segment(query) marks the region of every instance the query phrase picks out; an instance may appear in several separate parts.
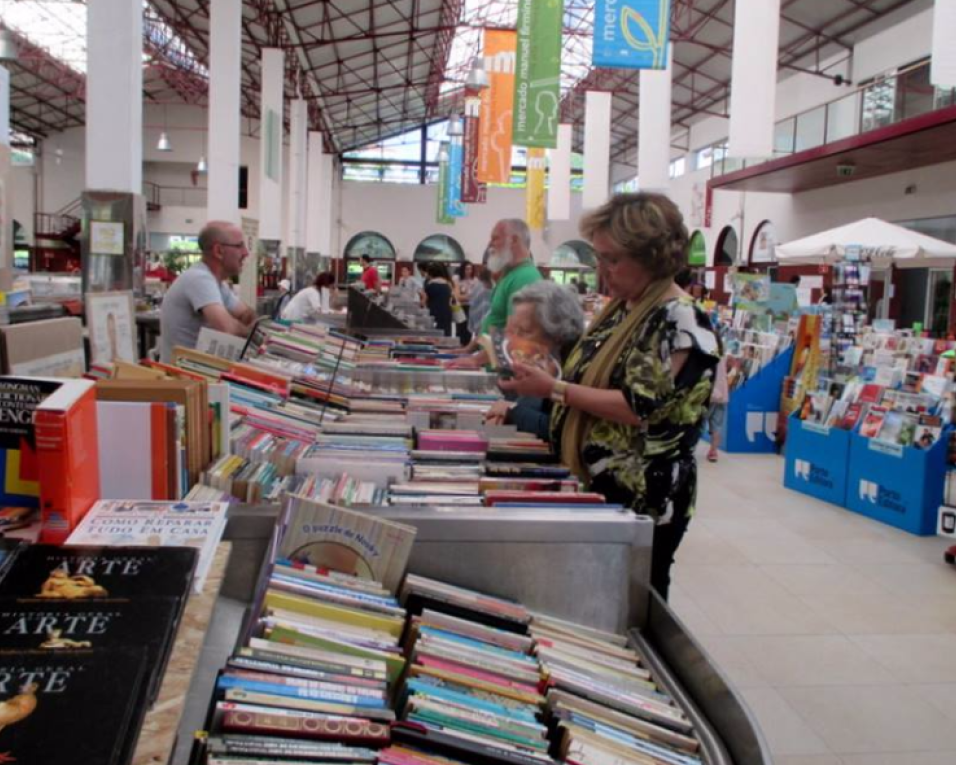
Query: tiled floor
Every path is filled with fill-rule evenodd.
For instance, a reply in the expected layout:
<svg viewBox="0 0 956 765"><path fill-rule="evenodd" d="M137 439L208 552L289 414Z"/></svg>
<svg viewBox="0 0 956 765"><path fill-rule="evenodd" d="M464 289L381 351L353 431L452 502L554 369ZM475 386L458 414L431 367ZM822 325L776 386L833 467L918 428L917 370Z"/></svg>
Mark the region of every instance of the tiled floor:
<svg viewBox="0 0 956 765"><path fill-rule="evenodd" d="M671 601L678 614L733 681L757 717L778 765L956 765L956 569L943 561L944 539L915 537L782 488L783 460L775 456L723 455L717 465L701 462L698 512L677 555Z"/></svg>

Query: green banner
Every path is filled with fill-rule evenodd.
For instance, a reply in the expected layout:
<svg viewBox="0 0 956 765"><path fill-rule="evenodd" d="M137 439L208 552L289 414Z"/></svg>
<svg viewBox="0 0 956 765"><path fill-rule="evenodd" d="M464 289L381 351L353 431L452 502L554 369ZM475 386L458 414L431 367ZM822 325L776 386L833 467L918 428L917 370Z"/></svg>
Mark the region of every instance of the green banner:
<svg viewBox="0 0 956 765"><path fill-rule="evenodd" d="M697 267L702 266L706 266L707 255L706 244L703 234L699 231L695 231L690 239L689 246L689 258L688 265Z"/></svg>
<svg viewBox="0 0 956 765"><path fill-rule="evenodd" d="M526 147L556 148L559 116L563 11L563 0L519 0L517 23L517 46L513 127L513 144Z"/></svg>
<svg viewBox="0 0 956 765"><path fill-rule="evenodd" d="M436 223L449 225L454 224L455 219L448 214L446 199L448 192L448 179L449 163L446 156L440 158L439 165L439 174L437 188L437 192Z"/></svg>

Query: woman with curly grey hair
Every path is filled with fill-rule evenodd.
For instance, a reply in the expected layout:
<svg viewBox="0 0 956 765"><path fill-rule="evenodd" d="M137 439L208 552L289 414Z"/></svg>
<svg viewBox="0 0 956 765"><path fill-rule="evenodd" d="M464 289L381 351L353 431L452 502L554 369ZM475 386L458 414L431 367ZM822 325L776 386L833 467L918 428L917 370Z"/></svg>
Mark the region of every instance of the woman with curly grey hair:
<svg viewBox="0 0 956 765"><path fill-rule="evenodd" d="M585 319L577 294L566 288L549 281L540 281L524 287L512 297L512 313L508 320L505 334L548 350L551 356L562 363L583 334ZM489 424L514 424L523 432L532 433L545 440L549 439L550 418L552 402L548 398L520 397L514 402L497 402L486 417Z"/></svg>
<svg viewBox="0 0 956 765"><path fill-rule="evenodd" d="M673 280L685 266L689 238L679 209L668 198L654 193L620 194L584 217L580 228L597 251L600 274L613 299L567 357L561 379L528 365L514 365L515 379L501 382L502 389L522 395L549 398L554 402L550 423L552 442L559 449L562 458L588 487L656 522L650 583L666 600L673 558L693 513L696 492L696 463L694 455L720 355L718 341L708 317Z"/></svg>

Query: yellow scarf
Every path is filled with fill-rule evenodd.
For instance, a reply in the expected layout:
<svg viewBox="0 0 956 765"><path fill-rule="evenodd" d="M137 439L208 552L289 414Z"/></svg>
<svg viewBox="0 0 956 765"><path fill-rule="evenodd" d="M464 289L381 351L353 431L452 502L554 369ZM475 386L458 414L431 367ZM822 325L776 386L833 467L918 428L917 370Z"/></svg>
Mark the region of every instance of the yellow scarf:
<svg viewBox="0 0 956 765"><path fill-rule="evenodd" d="M612 375L633 336L655 308L661 304L672 283L669 278L651 283L644 292L639 301L602 345L578 382L582 386L607 390ZM591 479L582 460L582 450L595 418L580 409L570 408L560 435L562 460L586 485ZM592 332L601 326L604 321L622 306L622 300L615 300L610 302L591 325ZM572 363L581 352L582 344L591 332L581 338L569 357L564 369L564 379L569 379ZM554 407L552 418L560 416L562 407Z"/></svg>

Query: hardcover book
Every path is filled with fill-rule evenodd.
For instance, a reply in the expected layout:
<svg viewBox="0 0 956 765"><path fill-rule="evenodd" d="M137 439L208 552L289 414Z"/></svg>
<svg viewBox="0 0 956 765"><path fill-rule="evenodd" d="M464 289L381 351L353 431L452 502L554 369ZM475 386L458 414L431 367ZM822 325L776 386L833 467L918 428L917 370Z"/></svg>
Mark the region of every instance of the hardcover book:
<svg viewBox="0 0 956 765"><path fill-rule="evenodd" d="M145 657L141 650L127 649L102 652L91 648L59 651L0 651L0 751L8 762L50 765L124 765L128 762L145 709L142 691Z"/></svg>
<svg viewBox="0 0 956 765"><path fill-rule="evenodd" d="M101 547L34 545L21 549L9 574L0 581L0 597L35 598L46 600L66 600L111 598L130 599L162 597L184 597L187 593L197 558L196 550L186 548L120 547Z"/></svg>

